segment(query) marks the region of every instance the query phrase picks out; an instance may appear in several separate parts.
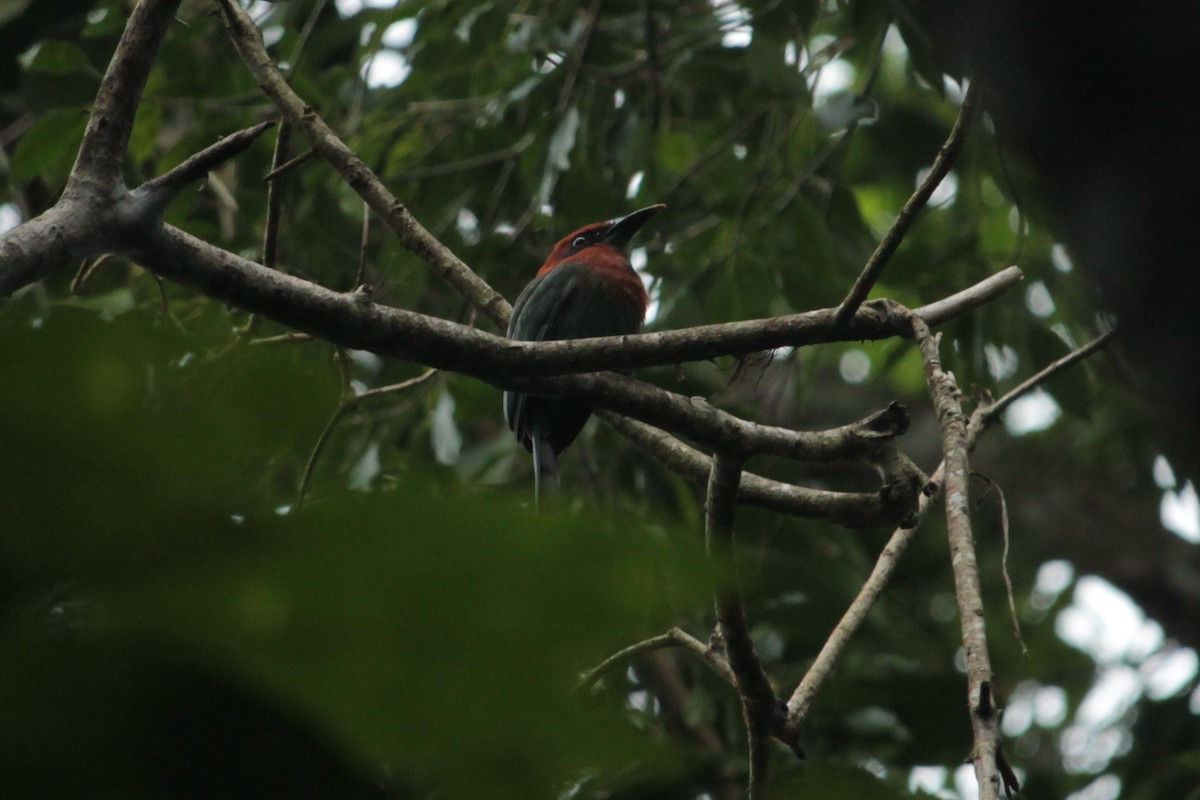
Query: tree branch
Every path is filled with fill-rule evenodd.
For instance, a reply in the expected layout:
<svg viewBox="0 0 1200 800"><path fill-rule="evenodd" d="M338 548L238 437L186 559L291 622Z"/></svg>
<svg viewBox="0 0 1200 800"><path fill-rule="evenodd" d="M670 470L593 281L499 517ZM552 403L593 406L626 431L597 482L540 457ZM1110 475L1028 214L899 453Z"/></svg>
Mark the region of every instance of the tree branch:
<svg viewBox="0 0 1200 800"><path fill-rule="evenodd" d="M914 536L919 525L914 522L910 527L897 527L881 552L870 575L820 650L816 658L787 702L787 727L797 734L817 693L831 674L851 638L857 631L887 584L902 554ZM917 512L918 521L923 518L933 500L930 496L922 495Z"/></svg>
<svg viewBox="0 0 1200 800"><path fill-rule="evenodd" d="M788 727L797 728L803 723L811 703L839 660L849 640L858 629L877 600L919 524L940 495L945 469L944 460L929 478L927 489L920 498L913 527L896 529L878 558L871 574L823 646L814 662L788 701ZM968 452L973 450L980 436L999 420L1000 414L1015 400L1061 371L1096 352L1110 341L1115 332L1109 331L1043 369L994 402L979 407L972 413L967 429L966 444Z"/></svg>
<svg viewBox="0 0 1200 800"><path fill-rule="evenodd" d="M340 295L301 280L267 270L161 224L146 198L175 191L221 158L232 156L263 126L220 141L164 176L104 207L111 212L104 220L97 214L89 231L80 231L80 214L69 224L59 226L53 212L0 240L0 250L26 257L6 261L0 284L7 287L29 277L16 262L34 263L38 271L48 266L46 239L59 246L54 259L109 247L133 256L157 273L200 288L204 293L338 343L474 375L504 387L583 397L669 429L680 430L704 446L726 448L734 438L764 452L817 460L880 456L903 426L903 414L882 415L823 434L799 433L746 422L708 406L619 376L590 376L571 379L539 380L534 376L561 368L576 371L612 364L621 368L829 340L834 337L829 311L641 336L548 343L519 343L422 315L376 306L361 294ZM861 310L840 337L881 338L905 331L903 318L894 314L894 306L881 302ZM984 282L976 291L942 301L929 309L932 323L994 297L1020 279L1014 267ZM746 483L765 503L797 505L795 492L759 482L757 475ZM29 232L42 234L38 247L22 251L22 237ZM227 3L226 10L236 24L240 10ZM691 469L707 466L691 458ZM262 48L256 30L251 38Z"/></svg>
<svg viewBox="0 0 1200 800"><path fill-rule="evenodd" d="M121 178L126 150L141 97L160 45L176 13L181 0L140 0L125 27L98 91L76 161L64 191L64 197L71 198L79 191L102 191L113 195L123 190Z"/></svg>
<svg viewBox="0 0 1200 800"><path fill-rule="evenodd" d="M913 333L923 357L928 388L941 424L945 468L944 495L957 605L959 610L968 679L968 701L974 737L973 759L981 800L998 800L1002 783L997 761L1000 737L999 716L991 697L992 673L987 645L984 610L969 513L969 478L967 420L962 411L959 391L952 376L943 370L938 353L938 342L921 319L912 317Z"/></svg>
<svg viewBox="0 0 1200 800"><path fill-rule="evenodd" d="M10 295L17 290L40 280L68 264L88 258L104 251L110 233L98 218L78 215L69 204L61 201L43 213L0 236L0 297Z"/></svg>
<svg viewBox="0 0 1200 800"><path fill-rule="evenodd" d="M727 659L732 670L741 699L749 743L750 778L748 798L761 797L766 776L767 756L767 739L775 728L779 709L777 699L754 648L745 614L736 561L733 524L735 515L737 490L741 474L741 456L718 452L713 459L706 501L706 543L709 554L721 568L729 570L729 577L716 592L716 611Z"/></svg>
<svg viewBox="0 0 1200 800"><path fill-rule="evenodd" d="M188 185L205 177L214 168L244 152L261 134L275 125L274 121L267 121L223 137L214 144L195 154L167 172L145 183L136 191L161 210Z"/></svg>
<svg viewBox="0 0 1200 800"><path fill-rule="evenodd" d="M856 423L820 433L794 431L748 422L714 407L701 398L687 398L620 374L603 373L547 378L525 377L524 361L517 355L526 345L451 322L374 304L363 293L336 293L284 273L268 269L205 242L166 224L131 245L132 255L149 270L195 288L208 295L343 346L365 350L475 377L502 388L553 396L577 397L684 435L709 449L725 449L734 441L746 443L754 452L819 461L872 457L908 424L905 412L897 406Z"/></svg>
<svg viewBox="0 0 1200 800"><path fill-rule="evenodd" d="M392 195L360 158L346 146L322 118L293 91L268 54L260 33L248 13L232 0L218 0L233 44L262 89L291 124L309 139L315 152L331 164L349 185L386 223L404 247L432 266L454 288L500 328L506 327L510 307L508 302L421 225L400 201Z"/></svg>
<svg viewBox="0 0 1200 800"><path fill-rule="evenodd" d="M728 662L723 655L676 626L665 633L631 645L607 657L599 664L582 675L576 687L577 691L587 688L599 680L602 675L616 665L630 660L641 654L668 647L680 647L708 665L725 681L736 688L736 680Z"/></svg>
<svg viewBox="0 0 1200 800"><path fill-rule="evenodd" d="M626 336L537 342L516 341L438 318L370 302L368 298L338 293L297 277L269 270L167 225L150 236L141 236L128 247L148 268L210 296L331 342L479 377L521 374L532 381L521 385L504 384L505 388L530 389L536 376L665 365L761 351L784 346L799 346L836 341L879 340L907 334L906 313L897 304L882 300L869 302L840 332L834 325L832 308L772 318ZM959 294L964 302L939 301L931 325L974 308L985 298L995 299L1021 280L1020 270L1012 267Z"/></svg>
<svg viewBox="0 0 1200 800"><path fill-rule="evenodd" d="M860 529L898 524L912 513L916 500L916 491L925 481L915 466L908 463L910 468L886 473L886 483L879 491L868 493L839 492L803 487L769 479L744 471L738 489L738 499L740 503L803 517L824 519L850 528ZM712 467L712 458L661 430L611 411L601 410L596 413L604 421L669 470L695 483L706 483Z"/></svg>
<svg viewBox="0 0 1200 800"><path fill-rule="evenodd" d="M978 408L972 416L972 428L985 428L995 423L1003 413L1012 403L1050 378L1106 346L1116 334L1116 330L1112 329L1098 336L1088 343L1060 358L1023 382L996 401ZM969 444L973 447L973 439Z"/></svg>
<svg viewBox="0 0 1200 800"><path fill-rule="evenodd" d="M940 149L931 168L909 200L905 203L892 226L881 240L845 299L836 311L835 322L839 325L849 321L864 301L890 259L903 240L920 211L924 208L933 192L951 169L961 149L975 107L976 87L973 81L969 86L962 102L959 113L948 137Z"/></svg>

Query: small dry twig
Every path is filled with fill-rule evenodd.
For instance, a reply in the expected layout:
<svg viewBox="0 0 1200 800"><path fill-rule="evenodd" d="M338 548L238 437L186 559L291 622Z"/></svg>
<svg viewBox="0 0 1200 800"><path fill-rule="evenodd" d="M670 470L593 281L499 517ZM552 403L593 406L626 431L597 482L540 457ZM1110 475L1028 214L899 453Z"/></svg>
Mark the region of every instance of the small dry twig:
<svg viewBox="0 0 1200 800"><path fill-rule="evenodd" d="M958 116L948 137L939 150L932 166L916 190L902 208L892 226L881 240L845 299L839 307L835 320L840 325L848 321L865 300L888 262L903 240L920 211L924 208L933 192L952 168L962 147L968 127L974 114L977 93L975 85L972 81L963 99Z"/></svg>
<svg viewBox="0 0 1200 800"><path fill-rule="evenodd" d="M339 363L343 372L343 394L341 402L320 434L307 462L297 493L296 509L302 508L318 461L330 436L341 420L359 407L364 400L408 390L424 383L434 376L438 370L430 369L416 377L396 384L374 388L359 394L352 393L347 379L344 355L339 355Z"/></svg>

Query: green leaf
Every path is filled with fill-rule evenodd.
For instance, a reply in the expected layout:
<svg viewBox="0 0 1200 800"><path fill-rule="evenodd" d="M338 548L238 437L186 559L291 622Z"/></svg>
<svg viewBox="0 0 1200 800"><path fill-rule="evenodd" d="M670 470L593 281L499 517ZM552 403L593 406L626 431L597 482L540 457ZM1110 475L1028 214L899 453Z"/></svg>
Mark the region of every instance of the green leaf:
<svg viewBox="0 0 1200 800"><path fill-rule="evenodd" d="M1095 404L1086 369L1078 366L1056 376L1042 386L1057 401L1064 411L1079 419L1088 419ZM1071 348L1059 335L1037 323L1029 328L1029 347L1033 360L1032 371L1040 370L1069 353Z"/></svg>
<svg viewBox="0 0 1200 800"><path fill-rule="evenodd" d="M886 32L888 24L891 18L891 4L886 0L851 0L849 11L849 29L854 38L856 43L865 44L878 41Z"/></svg>
<svg viewBox="0 0 1200 800"><path fill-rule="evenodd" d="M683 131L660 131L657 136L655 155L657 162L667 171L679 174L686 172L692 165L698 156L695 137Z"/></svg>
<svg viewBox="0 0 1200 800"><path fill-rule="evenodd" d="M81 108L56 108L46 112L34 123L21 139L12 157L12 178L17 184L24 183L39 177L58 183L65 181L74 162L87 122L87 117Z"/></svg>
<svg viewBox="0 0 1200 800"><path fill-rule="evenodd" d="M119 797L178 796L179 792L145 790L171 778L158 770L164 758L188 774L183 719L195 722L194 754L202 765L224 735L259 729L278 749L258 750L258 773L288 771L302 752L335 773L382 775L383 769L447 797L542 797L595 768L618 772L624 763L644 757L666 770L675 759L607 711L571 692L579 674L618 649L671 626L679 608L705 606L710 580L698 546L661 528L548 507L536 515L506 495L466 496L411 473L396 491L327 497L303 513L278 513L295 484L270 480L277 464L295 464L315 440L337 391L317 351L249 348L198 361L190 338L151 314L132 312L105 323L90 311L58 305L31 327L12 314L0 316L0 362L21 392L0 393L0 442L23 457L0 459L6 501L0 505L0 559L5 565L4 620L16 620L15 605L33 605L64 575L79 583L88 636L32 647L27 625L0 625L0 744L0 791L36 784L29 770L51 776L47 796L80 796L79 786L104 786ZM234 783L224 796L244 796L243 759L218 773ZM206 704L218 717L205 734ZM70 754L64 754L61 731L70 729Z"/></svg>
<svg viewBox="0 0 1200 800"><path fill-rule="evenodd" d="M901 16L897 22L900 33L908 50L912 65L919 76L940 96L944 96L945 88L943 77L943 69L928 34L918 26L909 21L905 16Z"/></svg>
<svg viewBox="0 0 1200 800"><path fill-rule="evenodd" d="M815 106L815 112L823 130L829 133L844 130L852 124L876 118L878 111L877 105L873 100L860 98L848 92L840 92L825 98Z"/></svg>
<svg viewBox="0 0 1200 800"><path fill-rule="evenodd" d="M570 155L575 146L576 136L580 122L580 114L577 107L573 106L562 116L551 137L548 150L547 162L551 167L560 171L567 171L570 167Z"/></svg>
<svg viewBox="0 0 1200 800"><path fill-rule="evenodd" d="M33 0L0 0L0 26L19 16L30 4Z"/></svg>
<svg viewBox="0 0 1200 800"><path fill-rule="evenodd" d="M42 72L58 75L65 75L77 72L85 72L97 74L97 70L92 66L83 50L75 43L53 40L46 40L39 43L21 56L21 64L27 71Z"/></svg>
<svg viewBox="0 0 1200 800"><path fill-rule="evenodd" d="M771 95L791 99L808 99L808 87L804 77L795 66L787 64L784 58L784 42L771 40L755 35L744 52L748 76L767 90Z"/></svg>
<svg viewBox="0 0 1200 800"><path fill-rule="evenodd" d="M97 311L104 317L111 318L132 311L135 307L135 298L133 290L127 287L122 287L111 292L79 299L72 298L79 307Z"/></svg>
<svg viewBox="0 0 1200 800"><path fill-rule="evenodd" d="M824 275L837 268L837 257L834 241L823 215L814 205L800 196L785 211L792 239L791 246L780 250L789 256L780 266L780 275L785 296L794 311L817 307L810 275L815 274Z"/></svg>
<svg viewBox="0 0 1200 800"><path fill-rule="evenodd" d="M773 782L772 787L780 794L794 800L907 800L912 797L908 792L893 786L863 769L835 764L815 764L796 771Z"/></svg>

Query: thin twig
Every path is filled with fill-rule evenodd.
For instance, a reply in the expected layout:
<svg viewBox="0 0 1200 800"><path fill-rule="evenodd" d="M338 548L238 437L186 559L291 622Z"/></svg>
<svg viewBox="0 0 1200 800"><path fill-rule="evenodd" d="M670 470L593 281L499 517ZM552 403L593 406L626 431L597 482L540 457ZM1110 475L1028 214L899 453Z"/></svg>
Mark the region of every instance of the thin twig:
<svg viewBox="0 0 1200 800"><path fill-rule="evenodd" d="M861 120L856 117L849 124L835 146L835 151L830 159L833 163L830 170L831 175L829 189L826 195L826 204L825 213L827 218L831 217L833 209L833 202L841 181L846 157L852 139L860 126ZM856 102L860 103L868 99L873 89L879 74L883 59L883 54L887 37L884 35L879 37L879 41L872 56L865 83L855 96ZM889 21L883 28L885 32L891 23L890 14Z"/></svg>
<svg viewBox="0 0 1200 800"><path fill-rule="evenodd" d="M1015 594L1012 581L1008 569L1008 560L1010 548L1010 528L1007 504L1004 493L1000 485L989 477L979 472L970 473L979 477L987 483L990 491L995 491L999 499L1001 520L1002 542L1001 574L1006 588L1006 596L1014 637L1017 641L1024 655L1029 656L1029 650L1024 639L1015 602Z"/></svg>
<svg viewBox="0 0 1200 800"><path fill-rule="evenodd" d="M994 423L1013 402L1045 382L1050 378L1107 345L1117 333L1116 328L1103 333L1091 341L1053 362L1005 394L997 401L977 409L972 416L973 425L977 416L981 425L988 426Z"/></svg>
<svg viewBox="0 0 1200 800"><path fill-rule="evenodd" d="M843 324L849 320L866 298L889 260L901 243L916 217L926 204L929 198L953 165L961 149L975 107L976 87L973 81L965 95L957 118L948 137L940 149L931 168L909 200L905 203L892 226L881 240L845 299L839 307L835 319L837 324Z"/></svg>
<svg viewBox="0 0 1200 800"><path fill-rule="evenodd" d="M368 399L407 390L426 382L436 374L438 370L430 369L414 378L392 385L374 388L359 394L353 394L349 390L344 356L339 355L339 364L342 368L344 389L341 402L328 421L314 446L306 465L297 493L296 510L302 508L305 501L308 489L318 461L333 431L344 417L359 407L362 402Z"/></svg>
<svg viewBox="0 0 1200 800"><path fill-rule="evenodd" d="M267 96L271 98L284 116L309 139L315 151L333 166L353 190L357 192L386 223L402 245L430 265L464 297L500 327L505 327L511 309L507 301L417 221L404 205L393 195L367 166L334 132L312 107L293 91L267 53L261 34L248 14L235 0L218 0L231 38L243 61Z"/></svg>
<svg viewBox="0 0 1200 800"><path fill-rule="evenodd" d="M268 183L267 212L264 234L261 264L270 269L278 269L278 247L283 195L281 181L271 179ZM272 158L272 172L278 172L278 164L287 159L292 130L292 125L284 118L280 123Z"/></svg>
<svg viewBox="0 0 1200 800"><path fill-rule="evenodd" d="M629 646L611 655L582 675L576 686L576 691L585 690L597 681L615 665L628 661L644 653L669 647L680 647L712 668L724 680L732 686L736 687L736 681L732 671L723 655L676 626L665 633Z"/></svg>
<svg viewBox="0 0 1200 800"><path fill-rule="evenodd" d="M569 108L578 76L592 43L598 20L599 12L603 0L592 0L585 12L584 28L579 40L571 50L566 67L564 80L556 103L555 112L556 117L560 118Z"/></svg>
<svg viewBox="0 0 1200 800"><path fill-rule="evenodd" d="M360 248L357 272L353 286L358 287L363 285L365 276L370 227L370 208L364 201L362 210L363 216L361 229Z"/></svg>
<svg viewBox="0 0 1200 800"><path fill-rule="evenodd" d="M914 525L906 528L896 528L881 552L872 571L826 641L801 681L787 702L788 726L798 731L806 717L812 702L839 660L851 638L857 631L876 602L890 578L904 551L920 526ZM923 496L917 514L923 518L930 504L930 498Z"/></svg>
<svg viewBox="0 0 1200 800"><path fill-rule="evenodd" d="M90 262L86 261L82 262L79 269L71 282L70 291L73 294L81 294L86 288L88 282L98 269L114 256L110 253L106 253L99 256Z"/></svg>
<svg viewBox="0 0 1200 800"><path fill-rule="evenodd" d="M316 151L310 148L304 152L277 166L273 164L272 168L263 178L264 181L272 181L294 168L316 157L317 157Z"/></svg>
<svg viewBox="0 0 1200 800"><path fill-rule="evenodd" d="M269 269L278 269L278 250L280 223L282 212L282 191L281 182L277 180L268 180L268 186L266 218L264 228L262 252L260 262ZM280 120L273 152L271 174L280 173L278 165L287 158L289 144L293 127L285 118ZM244 343L256 334L261 324L261 316L252 313L246 323L239 332L239 343Z"/></svg>
<svg viewBox="0 0 1200 800"><path fill-rule="evenodd" d="M285 76L289 81L299 64L301 56L318 19L326 7L328 0L319 0L313 6L301 30L289 61Z"/></svg>
<svg viewBox="0 0 1200 800"><path fill-rule="evenodd" d="M527 133L515 143L505 148L448 163L405 169L401 177L406 180L416 180L442 176L456 172L468 170L513 158L521 153L526 149L537 139L533 133Z"/></svg>
<svg viewBox="0 0 1200 800"><path fill-rule="evenodd" d="M254 346L261 346L314 341L314 338L308 334L299 332L288 332L278 335L250 340L248 344Z"/></svg>

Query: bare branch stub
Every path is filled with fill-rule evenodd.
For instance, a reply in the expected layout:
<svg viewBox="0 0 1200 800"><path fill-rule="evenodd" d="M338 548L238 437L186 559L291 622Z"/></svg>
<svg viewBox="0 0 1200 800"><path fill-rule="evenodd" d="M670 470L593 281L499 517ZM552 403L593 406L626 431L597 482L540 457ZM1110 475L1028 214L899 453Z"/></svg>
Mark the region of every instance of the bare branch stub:
<svg viewBox="0 0 1200 800"><path fill-rule="evenodd" d="M191 156L167 172L145 183L134 192L144 197L161 209L186 186L201 179L218 166L244 152L261 134L275 125L274 121L266 121L226 136L208 147Z"/></svg>

